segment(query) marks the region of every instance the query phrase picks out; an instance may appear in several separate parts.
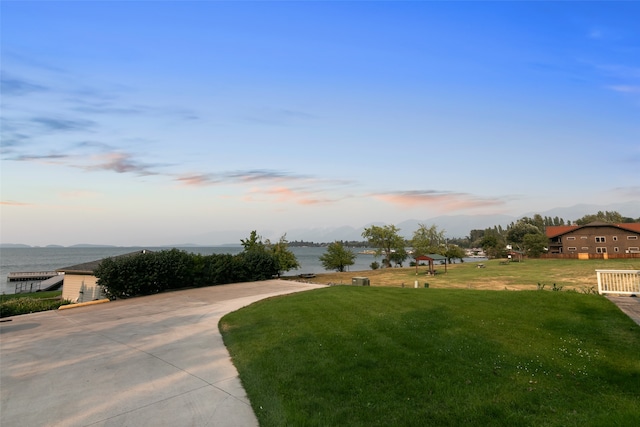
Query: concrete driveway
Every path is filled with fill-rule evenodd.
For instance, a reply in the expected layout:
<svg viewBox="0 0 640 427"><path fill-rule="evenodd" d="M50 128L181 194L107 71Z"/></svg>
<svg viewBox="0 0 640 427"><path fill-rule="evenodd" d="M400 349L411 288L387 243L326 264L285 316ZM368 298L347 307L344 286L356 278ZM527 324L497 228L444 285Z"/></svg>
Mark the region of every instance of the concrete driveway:
<svg viewBox="0 0 640 427"><path fill-rule="evenodd" d="M231 426L249 427L259 425L218 330L218 322L223 315L264 298L318 288L322 286L281 280L271 280L264 282L243 283L180 291L89 306L17 316L0 324L0 423L1 427L24 426Z"/></svg>

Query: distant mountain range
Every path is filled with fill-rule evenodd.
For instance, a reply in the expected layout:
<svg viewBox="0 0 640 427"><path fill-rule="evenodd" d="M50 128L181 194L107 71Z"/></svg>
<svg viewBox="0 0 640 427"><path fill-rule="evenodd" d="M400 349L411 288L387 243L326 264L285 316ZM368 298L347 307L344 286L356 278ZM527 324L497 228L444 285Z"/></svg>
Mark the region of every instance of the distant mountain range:
<svg viewBox="0 0 640 427"><path fill-rule="evenodd" d="M523 217L532 217L536 214L546 217L558 217L568 221L574 221L586 215L595 214L599 211L616 211L625 217L640 218L640 203L633 202L605 205L584 204L561 208L556 208L541 212L530 212L519 216L501 215L446 215L421 220L417 219L409 219L394 225L400 229L400 235L410 239L421 223L427 226L436 225L439 230L444 230L447 237L452 238L468 236L473 229L484 229L500 225L505 227ZM360 227L343 226L333 227L299 228L280 231L272 230L257 230L264 239L278 240L285 232L288 241L331 242L338 240L349 241L363 241L362 235L363 229L375 225L385 225L379 222L366 224ZM244 230L227 230L215 231L189 237L183 240L191 243L169 243L161 247L223 246L238 246L241 239L247 239L252 229ZM29 245L6 243L0 243L1 248L29 248ZM77 244L69 247L96 247L113 245ZM56 247L55 244L47 247Z"/></svg>
<svg viewBox="0 0 640 427"><path fill-rule="evenodd" d="M558 217L568 221L574 221L586 215L595 214L599 211L616 211L625 217L640 218L640 203L629 202L609 205L582 204L569 207L556 208L541 212L529 212L519 216L503 215L446 215L420 220L416 218L393 224L400 229L400 235L406 238L411 238L421 223L427 226L436 225L439 230L445 230L445 236L452 238L468 236L473 229L484 229L500 225L505 227L523 217L532 217L536 214L546 217ZM349 241L362 241L362 230L373 225L384 225L384 223L369 223L359 227L344 226L336 227L324 227L291 229L280 232L269 230L257 230L262 237L277 241L285 232L288 241L329 242L338 240ZM217 244L212 242L237 242L248 237L250 230L226 230L218 232L212 232L197 236L193 236L190 240L197 244Z"/></svg>

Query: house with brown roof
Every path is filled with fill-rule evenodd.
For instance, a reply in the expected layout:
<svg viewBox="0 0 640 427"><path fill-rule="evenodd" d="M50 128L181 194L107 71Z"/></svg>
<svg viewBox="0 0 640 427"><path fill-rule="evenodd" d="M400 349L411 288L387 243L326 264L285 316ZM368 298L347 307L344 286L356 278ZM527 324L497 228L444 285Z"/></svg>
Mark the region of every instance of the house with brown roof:
<svg viewBox="0 0 640 427"><path fill-rule="evenodd" d="M87 302L107 298L103 288L97 284L98 279L95 275L95 271L103 260L101 259L71 266L62 268L55 270L64 274L64 278L62 288L62 298L75 303ZM117 256L112 258L126 257L152 252L148 250L144 249L138 251Z"/></svg>
<svg viewBox="0 0 640 427"><path fill-rule="evenodd" d="M573 225L551 226L546 227L545 233L549 241L548 246L548 252L551 256L585 258L631 258L640 257L640 223L625 223L615 224L595 221L585 225Z"/></svg>

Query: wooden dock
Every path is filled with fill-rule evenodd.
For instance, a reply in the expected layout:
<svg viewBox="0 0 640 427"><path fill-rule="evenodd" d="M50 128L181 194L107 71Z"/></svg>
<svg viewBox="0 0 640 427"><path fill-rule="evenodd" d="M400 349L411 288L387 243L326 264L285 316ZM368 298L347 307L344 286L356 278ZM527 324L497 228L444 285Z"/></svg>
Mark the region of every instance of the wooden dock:
<svg viewBox="0 0 640 427"><path fill-rule="evenodd" d="M7 282L26 281L42 281L58 275L57 271L41 271L37 272L9 272L7 278Z"/></svg>
<svg viewBox="0 0 640 427"><path fill-rule="evenodd" d="M14 285L14 294L24 293L28 293L49 290L57 290L61 288L64 277L64 275L54 271L40 271L36 272L10 272L7 276L7 282Z"/></svg>

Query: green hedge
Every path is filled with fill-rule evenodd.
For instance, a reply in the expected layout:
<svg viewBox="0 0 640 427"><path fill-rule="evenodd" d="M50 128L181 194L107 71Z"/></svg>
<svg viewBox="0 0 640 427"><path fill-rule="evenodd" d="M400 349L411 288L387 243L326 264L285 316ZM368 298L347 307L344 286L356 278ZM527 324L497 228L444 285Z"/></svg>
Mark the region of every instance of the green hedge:
<svg viewBox="0 0 640 427"><path fill-rule="evenodd" d="M170 289L207 286L246 281L253 281L269 279L278 274L277 262L273 254L267 251L257 250L245 251L237 255L223 254L204 255L188 253L177 249L155 252L147 252L129 256L104 259L95 273L99 285L103 286L108 298L124 298L133 296L154 294Z"/></svg>

